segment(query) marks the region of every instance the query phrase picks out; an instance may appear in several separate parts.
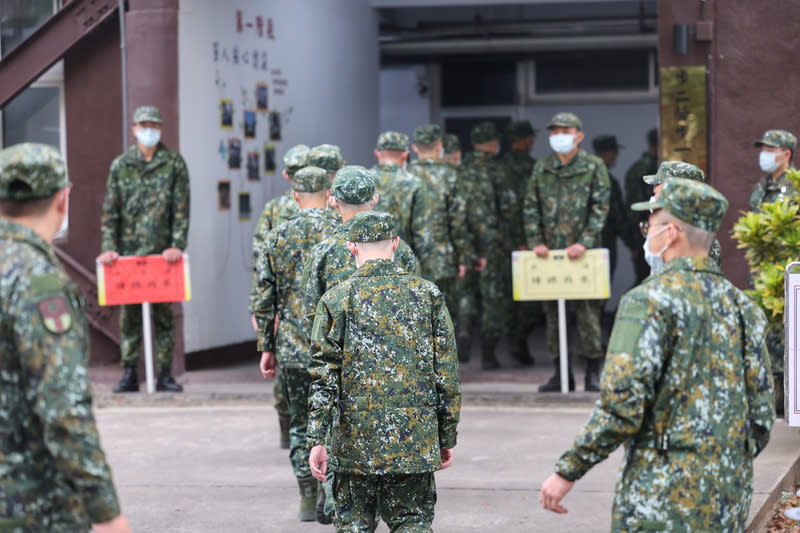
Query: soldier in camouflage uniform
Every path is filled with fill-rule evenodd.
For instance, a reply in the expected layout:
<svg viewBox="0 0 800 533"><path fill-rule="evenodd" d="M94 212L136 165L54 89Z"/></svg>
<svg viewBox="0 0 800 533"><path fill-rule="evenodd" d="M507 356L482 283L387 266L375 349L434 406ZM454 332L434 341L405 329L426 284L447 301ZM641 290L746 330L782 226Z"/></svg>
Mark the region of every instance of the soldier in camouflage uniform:
<svg viewBox="0 0 800 533"><path fill-rule="evenodd" d="M374 209L390 213L398 220L400 238L408 243L416 256L420 261L423 274L429 279L434 279L433 261L434 245L432 233L436 232L443 222L432 217L434 213L432 209L430 194L423 180L405 170L404 166L407 161L409 153L408 137L401 133L389 131L379 135L374 152L378 164L372 168L379 200Z"/></svg>
<svg viewBox="0 0 800 533"><path fill-rule="evenodd" d="M705 178L704 172L698 167L689 163L678 161L665 161L660 164L657 172L653 175L645 175L642 180L647 184L653 186L653 194L657 198L665 180L671 178L677 178L690 179L695 181L704 182ZM718 240L715 238L708 255L721 269L722 266L722 257L721 246ZM646 231L644 231L644 223L640 229L642 235L646 237Z"/></svg>
<svg viewBox="0 0 800 533"><path fill-rule="evenodd" d="M654 128L647 133L648 150L642 154L640 159L633 163L626 173L625 178L625 201L627 205L648 200L651 194L651 189L642 182L642 176L656 174L658 166L658 130ZM650 270L641 251L644 240L641 236L639 229L639 223L648 220L643 214L635 213L630 217L630 229L628 230L632 256L636 278L635 285L637 285L650 274Z"/></svg>
<svg viewBox="0 0 800 533"><path fill-rule="evenodd" d="M445 134L442 139L443 145L443 150L442 161L452 167L457 169L461 162L461 144L459 138L453 134Z"/></svg>
<svg viewBox="0 0 800 533"><path fill-rule="evenodd" d="M283 374L284 394L289 404L290 460L300 489L301 499L299 516L301 521L316 521L317 482L312 478L308 465L308 452L305 441L307 415L309 376L307 371L309 348L304 327L303 291L300 285L305 258L308 251L336 226L337 222L325 213L330 185L328 171L317 167L305 167L296 173L292 182L294 197L300 208L297 214L268 234L263 251L256 264L259 293L254 305L254 312L259 330L258 350L262 352L260 368L265 378L275 376L276 357ZM275 321L279 321L276 332Z"/></svg>
<svg viewBox="0 0 800 533"><path fill-rule="evenodd" d="M254 268L249 308L254 329L258 331L254 313L254 303L258 294L257 276L255 270L255 266L263 248L263 244L269 231L286 221L299 211L299 206L294 199L291 187L286 194L274 198L267 203L258 221L254 232L252 261ZM274 404L279 417L280 437L280 448L289 449L289 415L288 402L283 394L282 373L276 367L276 378L273 390ZM283 157L284 168L283 177L290 183L295 173L306 165L307 155L310 149L304 145L300 144L289 149Z"/></svg>
<svg viewBox="0 0 800 533"><path fill-rule="evenodd" d="M330 461L334 474L335 524L338 532L373 532L378 524L377 510L392 532L430 532L436 499L434 471L451 466L460 411L460 380L453 327L442 295L434 284L410 274L390 259L398 244L398 229L394 218L384 212L359 213L349 224L348 247L355 257L359 269L348 279L327 292L318 304L312 334L314 352L309 369L312 379L307 442L312 446L310 460L313 475L323 481L327 470L326 442L332 447Z"/></svg>
<svg viewBox="0 0 800 533"><path fill-rule="evenodd" d="M96 260L110 266L118 256L142 256L161 253L169 264L179 261L187 245L189 222L190 190L188 170L182 157L176 152L169 149L160 142L162 122L160 111L153 106L143 106L135 110L132 129L138 143L113 161L110 170L101 221L102 252ZM142 313L140 305L123 305L120 314L121 344L121 361L125 373L113 392L134 392L139 390L137 371L142 333ZM181 392L182 388L171 375L175 338L174 319L170 303L154 303L152 307L157 363L159 370L156 385L158 391Z"/></svg>
<svg viewBox="0 0 800 533"><path fill-rule="evenodd" d="M88 373L89 338L85 299L65 272L52 247L53 238L67 214L70 187L63 158L55 149L42 144L24 143L0 151L0 388L2 395L0 420L0 530L15 533L58 532L110 532L129 533L130 529L120 509L110 470L101 446L92 410L91 386Z"/></svg>
<svg viewBox="0 0 800 533"><path fill-rule="evenodd" d="M545 508L561 513L567 511L559 502L578 479L622 444L627 448L618 478L611 525L612 532L652 531L743 532L751 501L753 460L767 445L775 416L772 400L773 384L764 340L766 316L745 294L728 282L707 254L729 202L710 186L696 181L669 178L655 201L634 204L633 209L651 212L647 242L652 250L667 245L664 257L666 268L622 296L603 373L601 397L588 421L571 446L558 460L554 473L543 484L539 500Z"/></svg>
<svg viewBox="0 0 800 533"><path fill-rule="evenodd" d="M548 126L550 133L549 141L554 153L536 163L529 183L525 206L525 226L530 248L540 257L547 257L549 249L565 249L569 259L578 259L588 249L597 248L601 243L601 234L609 211L610 185L606 167L598 157L589 154L578 146L584 137L581 121L575 114L562 112L555 115ZM599 371L603 355L601 322L602 300L574 300L582 355L586 360L585 390L599 391ZM555 370L553 377L538 389L542 392L560 392L560 377L557 302L545 302L548 350L552 358ZM574 378L570 369L568 378L570 391L574 389Z"/></svg>

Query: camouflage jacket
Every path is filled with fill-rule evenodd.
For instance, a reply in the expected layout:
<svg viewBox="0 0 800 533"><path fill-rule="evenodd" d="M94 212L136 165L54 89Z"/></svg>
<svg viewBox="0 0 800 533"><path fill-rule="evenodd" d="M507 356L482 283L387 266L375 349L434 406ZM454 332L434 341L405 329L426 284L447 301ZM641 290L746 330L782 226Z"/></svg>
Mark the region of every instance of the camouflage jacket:
<svg viewBox="0 0 800 533"><path fill-rule="evenodd" d="M495 213L501 240L503 251L509 251L525 245L524 227L520 223L522 216L522 208L520 199L516 193L515 185L508 176L504 167L500 162L492 159L493 155L486 152L474 151L466 154L462 163L462 174L466 189L471 184L476 194L485 195L480 198L473 194L469 194L469 201L482 201L486 203L488 208ZM481 175L487 181L486 185L481 186L475 182L482 179Z"/></svg>
<svg viewBox="0 0 800 533"><path fill-rule="evenodd" d="M643 181L642 176L656 174L658 167L658 161L657 156L648 151L643 153L640 159L633 163L626 173L624 186L625 190L625 203L627 208L634 203L648 201L653 194L653 187ZM645 239L641 234L638 225L640 221L647 220L648 216L648 212L631 212L629 215L630 227L628 231L630 241L633 247L640 247Z"/></svg>
<svg viewBox="0 0 800 533"><path fill-rule="evenodd" d="M555 153L537 162L532 173L524 206L525 228L530 249L543 244L552 249L562 249L575 243L581 243L588 249L599 247L601 243L601 234L609 211L610 183L606 168L602 160L580 148L575 156L564 166Z"/></svg>
<svg viewBox="0 0 800 533"><path fill-rule="evenodd" d="M297 214L281 225L269 232L264 245L264 249L256 264L258 283L258 296L255 300L254 312L259 330L258 351L274 351L279 364L285 368L306 368L309 356L307 340L303 326L304 314L303 309L304 302L301 284L304 261L307 253L338 224L321 209L301 209ZM280 320L277 335L273 332L276 315Z"/></svg>
<svg viewBox="0 0 800 533"><path fill-rule="evenodd" d="M138 146L134 146L127 152L116 158L111 164L101 222L102 251L116 251L121 255L140 255L157 254L171 247L186 250L189 224L190 188L188 170L183 159L177 152L167 149L163 144L159 144L150 163L144 160Z"/></svg>
<svg viewBox="0 0 800 533"><path fill-rule="evenodd" d="M416 256L420 260L423 273L428 269L427 264L431 261L433 242L432 233L440 222L432 217L430 194L424 181L404 170L401 166L391 162L385 162L371 168L375 178L375 189L380 198L374 209L391 213L398 221L400 238L408 243Z"/></svg>
<svg viewBox="0 0 800 533"><path fill-rule="evenodd" d="M630 236L628 232L630 225L628 214L630 211L629 206L625 206L622 196L621 188L617 181L613 176L609 174L610 193L609 202L609 210L603 230L602 235L602 246L610 249L616 249L616 238L619 236L628 247L631 247L630 240Z"/></svg>
<svg viewBox="0 0 800 533"><path fill-rule="evenodd" d="M301 286L304 292L305 310L305 330L309 340L317 305L324 293L350 277L357 268L355 258L346 246L348 229L348 223L344 223L330 231L327 237L313 247L308 254L303 272ZM415 275L420 275L420 267L416 258L408 244L401 239L395 254L394 261L406 271Z"/></svg>
<svg viewBox="0 0 800 533"><path fill-rule="evenodd" d="M486 167L475 160L474 151L466 154L459 168L459 179L466 198L467 213L466 218L467 226L473 241L473 246L476 254L480 257L486 257L491 253L502 251L505 238L500 227L500 218L496 208L496 196L494 183L489 179Z"/></svg>
<svg viewBox="0 0 800 533"><path fill-rule="evenodd" d="M432 195L431 204L433 211L445 221L440 226L442 233L434 235L436 259L429 262L425 269L432 279L455 278L457 265L472 265L475 259L472 247L472 241L466 226L466 199L458 178L458 174L445 164L427 158L414 161L409 167L409 172L421 178L426 184Z"/></svg>
<svg viewBox="0 0 800 533"><path fill-rule="evenodd" d="M786 196L798 196L800 194L788 178L785 172L775 180L768 174L762 177L755 185L750 197L750 206L752 211L759 211L762 204L773 202Z"/></svg>
<svg viewBox="0 0 800 533"><path fill-rule="evenodd" d="M510 150L501 157L500 162L505 168L506 174L511 184L513 184L515 192L520 199L525 197L527 190L527 183L531 175L534 166L536 162L527 152L515 150Z"/></svg>
<svg viewBox="0 0 800 533"><path fill-rule="evenodd" d="M2 401L0 422L0 530L49 531L88 531L90 523L105 522L119 515L120 510L110 471L100 444L91 406L92 398L88 370L89 339L85 300L78 289L69 279L51 247L29 228L0 218L0 394Z"/></svg>
<svg viewBox="0 0 800 533"><path fill-rule="evenodd" d="M557 462L556 471L570 481L579 478L621 444L627 447L617 484L612 531L744 531L752 489L752 459L766 446L775 417L772 378L764 338L766 319L763 312L743 293L724 278L719 268L707 257L679 257L668 262L661 274L652 276L623 296L617 313L601 381L601 397L587 423L571 447Z"/></svg>
<svg viewBox="0 0 800 533"><path fill-rule="evenodd" d="M327 292L318 304L312 334L312 357L309 371L311 378L307 440L309 446L324 444L327 432L331 430L331 460L334 470L359 474L407 474L433 471L441 466L440 448L453 448L456 444L456 430L460 412L460 379L453 327L442 295L432 283L409 274L390 260L367 261L348 279ZM335 421L332 414L335 408L339 411Z"/></svg>

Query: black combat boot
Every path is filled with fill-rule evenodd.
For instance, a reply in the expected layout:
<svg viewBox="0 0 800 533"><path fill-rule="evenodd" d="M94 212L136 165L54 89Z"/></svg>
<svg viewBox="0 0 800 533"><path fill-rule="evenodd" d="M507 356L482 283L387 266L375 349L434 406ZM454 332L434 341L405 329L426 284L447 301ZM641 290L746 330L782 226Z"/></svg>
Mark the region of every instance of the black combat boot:
<svg viewBox="0 0 800 533"><path fill-rule="evenodd" d="M161 368L156 383L156 391L175 392L183 392L183 387L176 382L172 376L169 368Z"/></svg>
<svg viewBox="0 0 800 533"><path fill-rule="evenodd" d="M496 337L490 337L484 336L482 343L482 354L481 365L483 370L491 370L498 369L500 366L495 356L495 350L498 340Z"/></svg>
<svg viewBox="0 0 800 533"><path fill-rule="evenodd" d="M511 342L512 346L510 352L512 357L523 366L534 366L535 362L530 354L526 338L520 332L513 337L515 337Z"/></svg>
<svg viewBox="0 0 800 533"><path fill-rule="evenodd" d="M600 374L602 359L586 359L585 390L587 392L600 392Z"/></svg>
<svg viewBox="0 0 800 533"><path fill-rule="evenodd" d="M470 358L471 346L471 340L470 335L466 334L459 334L456 339L457 350L459 362L468 362Z"/></svg>
<svg viewBox="0 0 800 533"><path fill-rule="evenodd" d="M784 380L784 375L783 371L778 373L774 373L774 386L775 406L776 414L780 416L784 414L785 407Z"/></svg>
<svg viewBox="0 0 800 533"><path fill-rule="evenodd" d="M553 360L555 373L548 382L539 386L539 392L561 392L561 381L560 360L557 358ZM571 369L571 365L568 364L568 391L575 391L575 383L574 376Z"/></svg>
<svg viewBox="0 0 800 533"><path fill-rule="evenodd" d="M123 376L117 385L113 389L113 393L138 392L139 390L139 384L136 367L126 365L124 368L124 372Z"/></svg>

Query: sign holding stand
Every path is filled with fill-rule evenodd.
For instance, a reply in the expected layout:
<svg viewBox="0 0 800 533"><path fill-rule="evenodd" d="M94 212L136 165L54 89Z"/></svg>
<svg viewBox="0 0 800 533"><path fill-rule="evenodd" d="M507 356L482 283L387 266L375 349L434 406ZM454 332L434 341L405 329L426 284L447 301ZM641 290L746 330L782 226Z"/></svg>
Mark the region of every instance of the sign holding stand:
<svg viewBox="0 0 800 533"><path fill-rule="evenodd" d="M565 250L550 250L546 258L540 258L531 251L516 251L512 253L513 296L515 301L547 301L558 300L559 364L562 393L569 393L566 300L608 299L610 294L610 273L608 249L592 249L585 252L579 259L569 261Z"/></svg>
<svg viewBox="0 0 800 533"><path fill-rule="evenodd" d="M800 354L798 350L798 336L800 328L800 316L798 316L798 308L800 308L800 262L792 262L785 268L785 287L784 320L785 341L784 364L784 383L774 383L775 387L784 387L784 413L789 426L800 426L800 378L798 374L800 362Z"/></svg>
<svg viewBox="0 0 800 533"><path fill-rule="evenodd" d="M100 306L142 304L142 317L145 365L147 392L151 394L155 391L151 321L151 304L172 302L187 301L191 299L191 295L188 254L183 254L182 259L172 264L167 263L162 255L136 256L121 256L110 267L97 262L98 302Z"/></svg>

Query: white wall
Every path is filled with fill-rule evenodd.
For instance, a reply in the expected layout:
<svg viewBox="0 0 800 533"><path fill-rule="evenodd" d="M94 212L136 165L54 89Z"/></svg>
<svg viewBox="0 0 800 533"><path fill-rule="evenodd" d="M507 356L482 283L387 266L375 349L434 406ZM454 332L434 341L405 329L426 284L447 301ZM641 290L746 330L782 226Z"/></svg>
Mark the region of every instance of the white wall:
<svg viewBox="0 0 800 533"><path fill-rule="evenodd" d="M425 84L425 67L421 65L413 65L382 68L380 72L380 128L381 132L390 130L405 133L411 138L414 130L417 126L430 122L430 88L428 84L428 92L421 96L418 90L418 83L421 77Z"/></svg>
<svg viewBox="0 0 800 533"><path fill-rule="evenodd" d="M280 176L283 153L294 144L338 144L347 161L369 161L378 130L378 76L377 19L367 0L332 2L325 0L225 0L195 0L181 3L179 23L180 127L180 150L187 162L191 178L191 219L188 251L190 255L193 299L184 306L185 349L189 352L255 339L247 309L251 278L251 241L255 224L265 202L286 190L287 184ZM255 109L255 84L269 84L269 110L282 114L282 140L269 141L268 112L256 112L256 139L243 138L243 110ZM230 170L220 150L232 136L242 140L242 169ZM217 180L231 181L231 211L219 211L217 203ZM220 127L220 99L234 100L233 130L226 130ZM246 153L251 150L260 152L260 182L247 180ZM237 210L238 192L251 192L252 215L250 221L240 221ZM275 174L264 175L263 144L275 145L277 168ZM259 36L256 16L262 16L265 34ZM233 65L233 47L238 47L240 64ZM237 32L237 10L242 12L242 32ZM269 18L272 22L274 40L266 36ZM255 69L252 63L253 50L259 53L259 65ZM261 70L262 53L267 55L267 70ZM213 54L215 41L220 55L215 63ZM244 64L244 51L248 51L248 64ZM224 49L229 61L222 57Z"/></svg>

